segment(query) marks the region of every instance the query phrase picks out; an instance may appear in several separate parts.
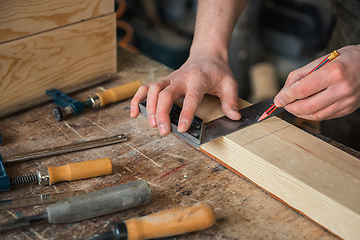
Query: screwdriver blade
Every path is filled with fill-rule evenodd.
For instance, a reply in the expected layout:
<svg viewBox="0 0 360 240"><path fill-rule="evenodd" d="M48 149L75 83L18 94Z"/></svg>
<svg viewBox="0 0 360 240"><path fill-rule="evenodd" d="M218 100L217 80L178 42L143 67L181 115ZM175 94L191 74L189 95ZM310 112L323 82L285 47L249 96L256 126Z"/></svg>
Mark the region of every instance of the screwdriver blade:
<svg viewBox="0 0 360 240"><path fill-rule="evenodd" d="M46 212L40 214L32 216L20 218L10 222L6 223L5 224L0 226L0 232L8 231L14 229L22 227L28 226L33 223L35 223L41 221L46 221L48 218L48 216Z"/></svg>

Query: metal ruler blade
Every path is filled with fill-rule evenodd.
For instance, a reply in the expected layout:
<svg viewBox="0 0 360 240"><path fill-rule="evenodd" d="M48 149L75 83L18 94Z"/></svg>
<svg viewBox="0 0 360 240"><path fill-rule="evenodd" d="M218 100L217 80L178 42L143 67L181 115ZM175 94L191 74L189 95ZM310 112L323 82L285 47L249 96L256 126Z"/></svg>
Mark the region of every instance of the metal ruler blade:
<svg viewBox="0 0 360 240"><path fill-rule="evenodd" d="M239 121L234 121L225 116L219 118L209 122L204 125L205 131L203 138L202 144L210 141L222 136L224 136L251 125L255 124L260 117L273 103L273 98L272 98L259 103L254 104L239 111L242 117ZM284 111L286 111L282 108L279 108L273 112L270 116L272 116Z"/></svg>
<svg viewBox="0 0 360 240"><path fill-rule="evenodd" d="M200 145L215 139L219 137L224 136L231 133L256 123L259 118L273 103L273 98L252 105L239 111L242 117L239 121L232 120L225 116L219 118L204 124L202 119L196 116L195 116L193 121L188 131L184 133L181 133L177 131L178 120L180 115L181 109L178 105L174 104L171 110L170 114L171 128L171 132L191 145L198 149L200 148ZM139 104L140 112L147 117L146 108L146 101ZM281 112L286 111L282 108L278 108L275 112L270 115L271 116L275 115Z"/></svg>
<svg viewBox="0 0 360 240"><path fill-rule="evenodd" d="M85 191L81 190L77 190L79 191L73 191L69 192L59 193L40 195L25 198L13 199L6 200L0 201L0 210L6 210L18 208L35 206L49 204L57 202L63 199L83 194L85 194Z"/></svg>

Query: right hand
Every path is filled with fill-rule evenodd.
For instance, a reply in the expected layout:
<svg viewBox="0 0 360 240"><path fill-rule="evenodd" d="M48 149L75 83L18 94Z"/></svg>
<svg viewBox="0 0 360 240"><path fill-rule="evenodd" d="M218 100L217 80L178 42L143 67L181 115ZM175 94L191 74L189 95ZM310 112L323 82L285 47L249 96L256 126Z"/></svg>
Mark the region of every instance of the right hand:
<svg viewBox="0 0 360 240"><path fill-rule="evenodd" d="M139 112L138 104L147 99L147 113L150 126L159 128L159 133L164 136L170 132L170 113L173 103L181 97L185 96L181 113L179 118L178 131L183 132L187 131L193 120L197 108L206 93L212 95L219 97L222 105L222 109L226 116L233 120L239 120L241 116L238 109L238 86L231 71L227 60L209 52L201 51L191 53L189 58L180 68L161 80L156 82L141 86L131 101L131 111L130 115L133 119L138 116Z"/></svg>

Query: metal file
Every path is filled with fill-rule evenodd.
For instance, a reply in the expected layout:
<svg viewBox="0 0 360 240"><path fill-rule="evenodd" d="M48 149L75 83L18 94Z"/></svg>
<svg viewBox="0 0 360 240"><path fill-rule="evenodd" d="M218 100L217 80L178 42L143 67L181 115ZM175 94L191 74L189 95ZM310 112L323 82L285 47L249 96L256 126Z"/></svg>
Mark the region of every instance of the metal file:
<svg viewBox="0 0 360 240"><path fill-rule="evenodd" d="M12 199L0 201L0 210L6 210L18 208L35 206L49 204L57 202L63 199L83 194L85 194L85 191L81 190L77 191L74 191L61 193L47 194L40 195L23 198L16 199Z"/></svg>

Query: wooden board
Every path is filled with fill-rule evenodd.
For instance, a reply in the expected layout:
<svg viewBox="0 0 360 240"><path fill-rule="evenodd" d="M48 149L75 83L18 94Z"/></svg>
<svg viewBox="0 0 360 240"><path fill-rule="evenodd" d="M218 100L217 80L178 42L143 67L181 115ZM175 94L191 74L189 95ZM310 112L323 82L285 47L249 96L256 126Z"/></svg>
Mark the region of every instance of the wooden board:
<svg viewBox="0 0 360 240"><path fill-rule="evenodd" d="M50 31L9 42L0 45L0 93L2 100L0 107L0 112L4 112L21 106L30 101L34 101L44 96L46 91L53 88L62 88L79 84L91 79L107 73L116 71L116 39L115 12L101 17L70 25Z"/></svg>
<svg viewBox="0 0 360 240"><path fill-rule="evenodd" d="M76 1L70 0L55 0L51 1L47 0L34 0L30 1L18 0L0 0L0 43L23 37L63 26L89 19L97 17L114 12L114 0L80 0Z"/></svg>
<svg viewBox="0 0 360 240"><path fill-rule="evenodd" d="M272 117L259 123L201 145L201 150L235 172L247 178L280 200L313 220L344 239L360 239L360 161L348 154L336 148L276 117ZM207 96L196 115L207 120L212 113L219 113L219 111L200 111L207 108L209 103L214 108L214 102L217 101L217 107L221 110L219 100ZM210 119L217 118L223 114L217 114Z"/></svg>

